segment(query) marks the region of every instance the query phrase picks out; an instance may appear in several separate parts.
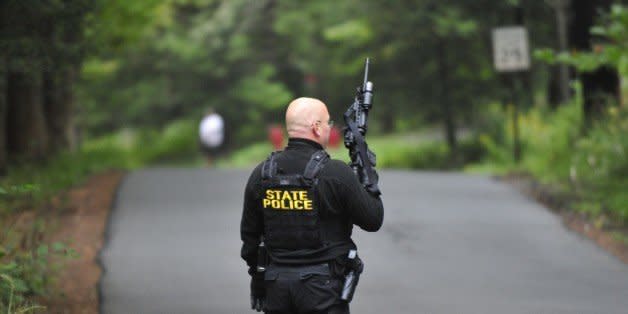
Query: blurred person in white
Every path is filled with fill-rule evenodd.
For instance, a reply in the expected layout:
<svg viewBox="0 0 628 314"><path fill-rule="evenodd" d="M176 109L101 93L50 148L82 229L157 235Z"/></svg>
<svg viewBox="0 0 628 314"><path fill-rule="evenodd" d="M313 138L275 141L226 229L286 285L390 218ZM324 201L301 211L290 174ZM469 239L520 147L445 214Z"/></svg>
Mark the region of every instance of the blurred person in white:
<svg viewBox="0 0 628 314"><path fill-rule="evenodd" d="M218 153L224 141L224 121L222 117L212 109L209 109L199 124L199 135L200 147L206 158L208 166L212 166L213 160Z"/></svg>

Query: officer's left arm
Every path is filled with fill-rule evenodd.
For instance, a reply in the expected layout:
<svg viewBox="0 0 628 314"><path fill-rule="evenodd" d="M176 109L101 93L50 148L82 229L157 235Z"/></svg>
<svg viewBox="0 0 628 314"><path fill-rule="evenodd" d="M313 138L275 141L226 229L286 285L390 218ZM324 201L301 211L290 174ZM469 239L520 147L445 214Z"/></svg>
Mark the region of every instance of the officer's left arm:
<svg viewBox="0 0 628 314"><path fill-rule="evenodd" d="M263 212L258 208L259 202L256 189L258 188L257 184L261 178L260 177L260 167L258 166L251 175L245 188L243 210L240 229L241 239L243 243L241 251L241 256L247 263L248 267L255 267L257 262L257 251L261 236L263 233Z"/></svg>

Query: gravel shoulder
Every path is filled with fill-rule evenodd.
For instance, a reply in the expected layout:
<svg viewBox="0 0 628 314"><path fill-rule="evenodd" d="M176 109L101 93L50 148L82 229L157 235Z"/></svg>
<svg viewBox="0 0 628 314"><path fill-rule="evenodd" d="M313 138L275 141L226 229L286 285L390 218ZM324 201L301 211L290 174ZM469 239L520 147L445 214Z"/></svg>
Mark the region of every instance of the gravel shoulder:
<svg viewBox="0 0 628 314"><path fill-rule="evenodd" d="M53 206L59 205L60 210L51 211L47 219L52 231L47 236L47 242L51 243L59 241L64 243L78 253L78 258L62 259L57 258L51 261L51 265L59 266L60 268L53 278L51 290L51 294L39 302L47 307L45 313L83 314L98 313L100 300L98 286L102 271L98 259L98 255L103 245L106 225L115 196L117 188L124 176L122 171L111 171L90 177L83 185L71 189L62 198L53 201Z"/></svg>

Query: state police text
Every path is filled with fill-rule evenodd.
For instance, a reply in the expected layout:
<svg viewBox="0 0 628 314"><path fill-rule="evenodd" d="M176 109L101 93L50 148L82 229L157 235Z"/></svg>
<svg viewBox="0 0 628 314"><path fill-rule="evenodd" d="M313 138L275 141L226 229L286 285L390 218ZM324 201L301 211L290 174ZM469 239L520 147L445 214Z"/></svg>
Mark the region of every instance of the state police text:
<svg viewBox="0 0 628 314"><path fill-rule="evenodd" d="M309 198L307 190L278 190L268 189L265 194L265 198L261 201L264 208L270 208L280 210L312 210L312 200Z"/></svg>

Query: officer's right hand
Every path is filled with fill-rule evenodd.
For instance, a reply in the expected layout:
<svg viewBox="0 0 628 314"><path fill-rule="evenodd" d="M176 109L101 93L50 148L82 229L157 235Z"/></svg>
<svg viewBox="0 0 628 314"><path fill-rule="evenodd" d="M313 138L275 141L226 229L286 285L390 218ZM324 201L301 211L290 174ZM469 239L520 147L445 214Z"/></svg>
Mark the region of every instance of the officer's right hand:
<svg viewBox="0 0 628 314"><path fill-rule="evenodd" d="M251 279L251 308L259 312L263 311L264 306L265 296L264 277L264 273L253 273Z"/></svg>
<svg viewBox="0 0 628 314"><path fill-rule="evenodd" d="M368 186L366 186L366 190L372 195L376 197L377 197L382 194L381 193L378 186L379 176L375 169L376 168L372 168L372 172L370 173L369 178L370 181Z"/></svg>

